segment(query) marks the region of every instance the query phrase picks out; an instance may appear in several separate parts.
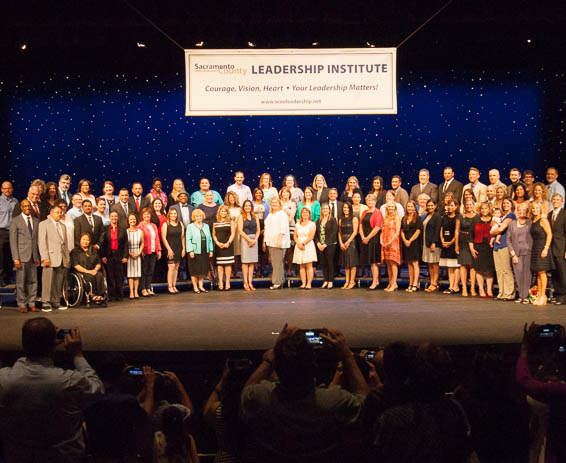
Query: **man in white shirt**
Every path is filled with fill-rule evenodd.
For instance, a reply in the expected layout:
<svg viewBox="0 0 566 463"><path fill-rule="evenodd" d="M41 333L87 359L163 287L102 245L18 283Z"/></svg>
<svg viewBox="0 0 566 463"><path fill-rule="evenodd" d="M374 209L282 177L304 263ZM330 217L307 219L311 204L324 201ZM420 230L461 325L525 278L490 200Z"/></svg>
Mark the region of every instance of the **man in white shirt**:
<svg viewBox="0 0 566 463"><path fill-rule="evenodd" d="M560 194L564 202L565 199L565 190L562 184L557 181L558 173L557 169L553 167L549 167L546 172L547 188L549 192L549 197L550 195L551 199L554 194Z"/></svg>
<svg viewBox="0 0 566 463"><path fill-rule="evenodd" d="M53 361L57 340L57 332L53 323L45 317L31 318L22 327L22 343L25 356L18 359L12 367L0 369L0 434L2 442L5 463L37 462L60 463L72 463L84 460L85 446L82 424L82 411L102 394L104 390L102 383L82 354L82 342L78 328L72 329L64 338L65 349L72 358L75 369L69 370L55 367Z"/></svg>
<svg viewBox="0 0 566 463"><path fill-rule="evenodd" d="M506 188L506 186L500 179L500 173L498 169L493 169L489 170L488 174L490 185L492 185L496 187L501 187Z"/></svg>
<svg viewBox="0 0 566 463"><path fill-rule="evenodd" d="M236 182L228 187L227 192L233 191L237 195L240 207L246 199L252 201L252 195L251 191L249 187L243 184L244 180L245 180L244 173L240 171L235 173L234 180Z"/></svg>
<svg viewBox="0 0 566 463"><path fill-rule="evenodd" d="M479 169L472 167L469 170L469 183L463 187L463 191L471 189L478 203L487 202L486 187L483 183L479 182L480 174L481 176ZM460 203L463 198L463 194L460 201Z"/></svg>

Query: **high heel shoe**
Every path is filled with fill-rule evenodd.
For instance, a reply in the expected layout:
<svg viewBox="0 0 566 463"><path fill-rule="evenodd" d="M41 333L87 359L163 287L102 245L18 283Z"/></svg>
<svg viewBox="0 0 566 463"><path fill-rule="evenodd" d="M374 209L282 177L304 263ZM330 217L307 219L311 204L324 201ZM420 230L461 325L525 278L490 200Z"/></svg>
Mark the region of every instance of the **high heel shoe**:
<svg viewBox="0 0 566 463"><path fill-rule="evenodd" d="M244 290L247 291L251 291L250 287L249 287L248 283L244 283Z"/></svg>
<svg viewBox="0 0 566 463"><path fill-rule="evenodd" d="M199 294L200 294L200 290L197 288L198 289L193 289L194 293Z"/></svg>
<svg viewBox="0 0 566 463"><path fill-rule="evenodd" d="M170 288L169 286L168 291L170 294L174 294L177 292L171 287Z"/></svg>
<svg viewBox="0 0 566 463"><path fill-rule="evenodd" d="M251 291L256 291L256 288L251 284L249 284L249 287Z"/></svg>

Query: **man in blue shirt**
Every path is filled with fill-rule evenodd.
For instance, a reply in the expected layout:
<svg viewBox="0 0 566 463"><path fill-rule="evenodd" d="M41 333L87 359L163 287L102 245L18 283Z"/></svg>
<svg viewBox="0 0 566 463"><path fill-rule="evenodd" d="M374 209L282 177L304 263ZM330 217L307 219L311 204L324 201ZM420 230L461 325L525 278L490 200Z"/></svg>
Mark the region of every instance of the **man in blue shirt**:
<svg viewBox="0 0 566 463"><path fill-rule="evenodd" d="M210 190L210 181L206 178L202 178L199 185L201 189L191 194L190 201L192 206L196 208L201 204L204 203L204 197L206 192ZM221 196L217 191L211 190L213 193L213 202L223 206L224 202Z"/></svg>
<svg viewBox="0 0 566 463"><path fill-rule="evenodd" d="M0 286L4 287L9 283L12 278L12 262L9 241L9 231L14 208L18 202L12 195L13 193L13 187L12 183L8 181L4 181L1 185L0 206Z"/></svg>
<svg viewBox="0 0 566 463"><path fill-rule="evenodd" d="M565 199L565 190L564 186L557 181L558 173L557 169L553 167L549 167L546 172L546 178L548 182L547 188L549 192L549 197L552 198L554 194L560 194L564 203Z"/></svg>

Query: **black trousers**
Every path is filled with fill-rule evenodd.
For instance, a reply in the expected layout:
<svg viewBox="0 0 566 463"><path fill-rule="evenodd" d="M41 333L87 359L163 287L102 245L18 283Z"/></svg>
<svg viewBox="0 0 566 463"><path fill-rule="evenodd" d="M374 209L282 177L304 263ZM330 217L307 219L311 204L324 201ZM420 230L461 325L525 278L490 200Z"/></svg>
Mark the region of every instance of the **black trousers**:
<svg viewBox="0 0 566 463"><path fill-rule="evenodd" d="M114 298L121 299L123 295L123 288L124 266L121 260L122 256L122 252L117 250L115 251L111 251L111 255L109 256L106 264L108 289L110 298Z"/></svg>
<svg viewBox="0 0 566 463"><path fill-rule="evenodd" d="M139 289L142 290L151 290L151 286L152 284L154 271L157 258L157 253L153 253L148 255L144 255L142 258L142 275L140 280Z"/></svg>
<svg viewBox="0 0 566 463"><path fill-rule="evenodd" d="M9 230L1 228L0 231L0 283L7 283L13 279L13 265L10 248L9 239Z"/></svg>
<svg viewBox="0 0 566 463"><path fill-rule="evenodd" d="M319 262L323 267L324 282L330 282L334 280L335 272L335 260L337 244L331 244L326 247L322 252L318 250L318 256Z"/></svg>

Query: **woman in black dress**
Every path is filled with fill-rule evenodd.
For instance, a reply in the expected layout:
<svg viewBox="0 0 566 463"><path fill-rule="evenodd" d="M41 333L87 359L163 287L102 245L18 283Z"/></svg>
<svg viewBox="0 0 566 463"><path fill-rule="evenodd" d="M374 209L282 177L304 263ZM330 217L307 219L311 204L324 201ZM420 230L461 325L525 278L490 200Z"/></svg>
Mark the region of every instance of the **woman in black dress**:
<svg viewBox="0 0 566 463"><path fill-rule="evenodd" d="M362 212L359 231L360 231L359 243L360 247L360 266L371 265L372 282L368 290L375 290L379 285L379 269L378 264L381 260L381 250L379 233L383 224L383 218L380 211L376 206L377 197L371 193L366 196L366 201L367 209Z"/></svg>
<svg viewBox="0 0 566 463"><path fill-rule="evenodd" d="M219 206L214 200L214 195L212 190L207 190L204 196L204 202L197 207L205 213L205 217L204 222L208 225L210 230L212 230L213 224L216 220L216 216Z"/></svg>
<svg viewBox="0 0 566 463"><path fill-rule="evenodd" d="M491 237L490 233L492 220L491 207L488 202L483 202L480 207L480 211L479 216L474 217L472 224L469 246L473 260L473 267L476 273L476 277L481 298L493 298L493 279L495 268L493 257L493 250L491 244ZM483 286L485 281L486 287Z"/></svg>
<svg viewBox="0 0 566 463"><path fill-rule="evenodd" d="M335 218L330 215L330 208L328 203L323 203L321 207L321 215L319 219L316 223L316 231L314 239L317 248L318 260L321 264L323 268L324 280L322 288L332 289L334 276L334 264L337 242L338 223Z"/></svg>
<svg viewBox="0 0 566 463"><path fill-rule="evenodd" d="M235 262L234 249L234 241L236 234L236 223L231 220L229 209L226 205L221 205L218 209L216 221L213 225L212 236L215 246L216 263L218 271L218 289L229 291L231 287L230 284L231 270L232 266ZM224 281L224 274L225 276L225 284Z"/></svg>
<svg viewBox="0 0 566 463"><path fill-rule="evenodd" d="M345 203L346 202L352 204L352 197L355 192L359 193L361 198L363 195L362 190L360 189L358 180L356 176L352 176L348 178L345 189L340 197L340 201Z"/></svg>
<svg viewBox="0 0 566 463"><path fill-rule="evenodd" d="M177 210L172 208L168 212L166 221L163 225L161 231L162 241L166 251L166 257L168 268L167 275L168 289L169 293L174 294L179 292L176 286L179 266L181 261L185 256L186 252L184 238L184 227L178 217Z"/></svg>
<svg viewBox="0 0 566 463"><path fill-rule="evenodd" d="M409 287L405 290L408 292L414 292L419 291L419 276L420 272L419 263L422 253L421 245L422 241L421 236L423 229L423 225L418 213L416 203L411 200L406 203L405 214L401 222L401 238L403 245L403 256L407 264L409 272Z"/></svg>
<svg viewBox="0 0 566 463"><path fill-rule="evenodd" d="M104 295L106 290L103 275L101 270L102 264L98 252L90 247L91 239L89 233L83 233L80 237L80 246L75 248L71 254L71 267L81 274L85 281L92 285L92 300L97 304L106 305Z"/></svg>
<svg viewBox="0 0 566 463"><path fill-rule="evenodd" d="M547 300L546 292L547 284L547 271L554 269L550 246L552 239L552 232L550 224L543 212L543 206L537 202L533 202L530 209L532 220L530 231L533 241L531 259L531 271L535 273L537 277L537 297L533 305L547 305Z"/></svg>
<svg viewBox="0 0 566 463"><path fill-rule="evenodd" d="M462 296L467 297L468 295L467 281L469 273L470 283L470 292L471 296L476 296L476 275L473 266L473 258L470 251L469 244L473 220L478 215L475 211L475 202L470 198L464 200L463 211L458 217L458 221L457 226L459 230L459 247L458 262L460 265L460 278L462 285Z"/></svg>
<svg viewBox="0 0 566 463"><path fill-rule="evenodd" d="M458 262L459 244L459 239L457 225L457 212L459 208L459 202L455 199L445 200L445 206L446 212L442 219L440 233L441 248L440 266L448 268L449 287L443 294L454 294L459 292L459 266Z"/></svg>
<svg viewBox="0 0 566 463"><path fill-rule="evenodd" d="M372 180L372 187L369 193L376 196L376 206L379 210L386 202L386 197L385 199L386 192L384 188L384 179L380 176L375 176Z"/></svg>
<svg viewBox="0 0 566 463"><path fill-rule="evenodd" d="M342 207L343 213L343 217L339 219L339 226L338 241L341 249L340 260L340 264L344 267L345 273L345 285L340 289L352 289L355 285L356 269L359 263L358 252L356 246L356 237L358 233L359 223L357 218L353 217L351 203L345 202Z"/></svg>

